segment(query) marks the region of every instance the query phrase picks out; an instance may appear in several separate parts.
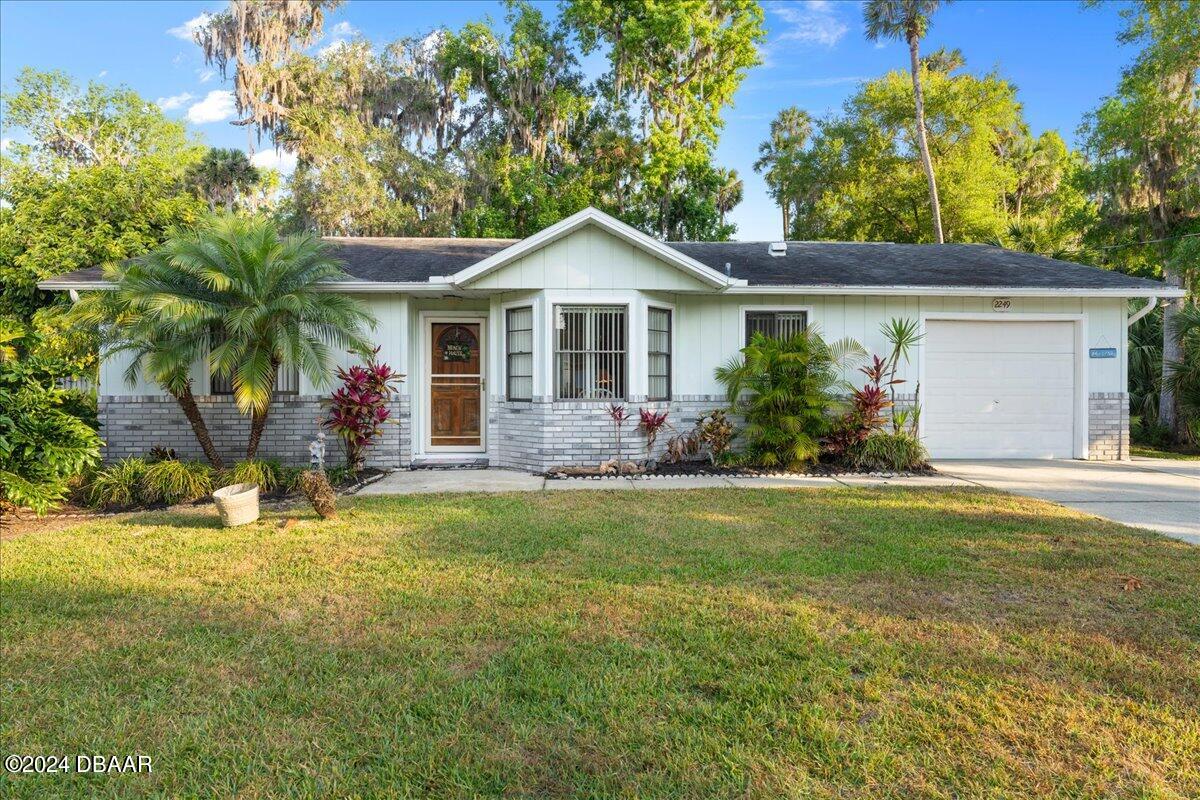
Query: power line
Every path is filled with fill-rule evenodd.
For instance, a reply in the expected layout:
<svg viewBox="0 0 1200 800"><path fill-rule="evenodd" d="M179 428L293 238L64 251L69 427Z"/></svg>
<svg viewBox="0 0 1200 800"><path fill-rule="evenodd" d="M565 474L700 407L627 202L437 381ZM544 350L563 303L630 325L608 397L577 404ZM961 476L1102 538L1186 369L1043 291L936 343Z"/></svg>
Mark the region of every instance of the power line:
<svg viewBox="0 0 1200 800"><path fill-rule="evenodd" d="M1200 233L1188 233L1175 236L1164 237L1160 238L1107 246L1099 247L1095 249L1103 250L1116 249L1133 246L1167 241L1186 238L1200 237Z"/></svg>

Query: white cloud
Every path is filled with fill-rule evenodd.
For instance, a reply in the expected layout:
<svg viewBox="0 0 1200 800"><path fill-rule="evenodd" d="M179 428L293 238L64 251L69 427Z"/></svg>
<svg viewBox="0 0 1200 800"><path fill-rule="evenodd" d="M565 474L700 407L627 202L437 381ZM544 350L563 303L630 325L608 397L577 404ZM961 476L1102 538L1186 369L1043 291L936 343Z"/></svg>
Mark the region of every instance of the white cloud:
<svg viewBox="0 0 1200 800"><path fill-rule="evenodd" d="M223 121L232 118L237 111L232 92L227 90L215 90L207 93L204 99L190 106L187 112L187 121L194 124L204 124Z"/></svg>
<svg viewBox="0 0 1200 800"><path fill-rule="evenodd" d="M108 70L102 70L98 73L97 77L98 79L102 79L108 74Z"/></svg>
<svg viewBox="0 0 1200 800"><path fill-rule="evenodd" d="M297 162L297 156L292 152L285 150L272 149L257 152L249 159L256 167L273 169L284 175L289 175L295 170Z"/></svg>
<svg viewBox="0 0 1200 800"><path fill-rule="evenodd" d="M160 97L155 102L158 107L165 111L177 109L182 107L195 97L190 92L184 92L179 94L167 97Z"/></svg>
<svg viewBox="0 0 1200 800"><path fill-rule="evenodd" d="M170 35L185 41L194 41L194 36L196 29L208 23L212 16L205 11L199 15L177 26L170 28L166 32Z"/></svg>
<svg viewBox="0 0 1200 800"><path fill-rule="evenodd" d="M360 32L357 28L347 21L341 21L336 24L330 29L329 34L335 38L343 38L352 37Z"/></svg>
<svg viewBox="0 0 1200 800"><path fill-rule="evenodd" d="M781 41L793 41L809 44L817 44L832 48L847 32L850 28L836 13L837 6L827 0L807 0L802 3L772 3L768 6L769 10L785 24L777 39Z"/></svg>
<svg viewBox="0 0 1200 800"><path fill-rule="evenodd" d="M212 69L198 69L196 72L198 78L198 82L202 84L206 83L213 79L216 75L216 70Z"/></svg>
<svg viewBox="0 0 1200 800"><path fill-rule="evenodd" d="M318 56L323 57L327 57L347 47L349 44L348 40L338 38L332 41L326 46L319 49Z"/></svg>

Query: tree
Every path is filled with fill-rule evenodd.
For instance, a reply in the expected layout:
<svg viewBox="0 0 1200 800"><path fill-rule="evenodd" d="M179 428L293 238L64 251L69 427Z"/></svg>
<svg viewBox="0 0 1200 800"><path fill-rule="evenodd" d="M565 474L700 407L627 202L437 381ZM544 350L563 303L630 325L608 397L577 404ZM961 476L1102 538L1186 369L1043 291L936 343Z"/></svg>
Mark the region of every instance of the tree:
<svg viewBox="0 0 1200 800"><path fill-rule="evenodd" d="M719 183L715 199L716 208L719 215L719 224L724 227L726 215L743 200L744 192L744 184L735 169L717 169L716 176Z"/></svg>
<svg viewBox="0 0 1200 800"><path fill-rule="evenodd" d="M685 225L671 215L695 208L695 203L676 204L672 197L691 185L679 178L705 177L722 125L721 110L730 103L748 68L759 63L756 45L764 39L763 12L759 4L745 0L682 0L670 3L613 3L602 0L571 0L564 9L564 18L578 34L584 53L591 53L603 44L609 46L610 73L604 82L614 97L642 104L646 128L646 160L643 167L646 198L653 209L653 230L663 238L683 238Z"/></svg>
<svg viewBox="0 0 1200 800"><path fill-rule="evenodd" d="M84 294L71 310L69 317L77 330L96 331L106 357L128 352L131 357L123 377L132 386L142 374L175 399L188 422L206 458L215 469L222 469L224 465L194 396L191 375L192 366L205 358L209 332L205 321L171 314L169 294L179 277L173 265L164 258L161 249L136 259L107 267L104 277L116 287L110 291L95 291Z"/></svg>
<svg viewBox="0 0 1200 800"><path fill-rule="evenodd" d="M8 326L2 337L14 357L0 360L0 483L0 520L22 507L28 507L38 514L46 513L66 495L68 480L99 461L101 440L95 430L70 410L67 401L69 393L53 388L53 377L44 370L28 349L22 346L23 334Z"/></svg>
<svg viewBox="0 0 1200 800"><path fill-rule="evenodd" d="M261 176L258 169L252 164L244 151L236 149L209 148L200 161L189 168L185 179L207 203L210 211L216 211L222 207L226 213L232 213L236 199L250 195Z"/></svg>
<svg viewBox="0 0 1200 800"><path fill-rule="evenodd" d="M1169 285L1184 286L1186 276L1176 268L1187 260L1175 258L1175 249L1189 246L1186 235L1200 233L1200 103L1196 75L1200 67L1200 3L1150 0L1122 10L1127 25L1118 38L1122 43L1142 45L1142 49L1123 74L1115 93L1087 117L1080 129L1089 157L1087 184L1100 203L1100 219L1088 235L1096 247L1102 247L1111 265L1128 271L1162 277ZM1158 419L1179 438L1184 434L1172 386L1165 371L1183 355L1177 340L1170 334L1183 304L1175 300L1164 308L1162 374Z"/></svg>
<svg viewBox="0 0 1200 800"><path fill-rule="evenodd" d="M195 336L202 330L215 331L218 343L210 349L208 363L211 373L230 379L239 411L252 415L246 457L255 457L267 421L279 368L295 366L318 387L330 381L334 348L363 352L369 349L363 334L375 321L354 297L321 289L323 283L347 277L325 243L308 233L281 237L273 225L265 220L220 216L194 232L176 235L140 263L146 272L133 291L175 336Z"/></svg>
<svg viewBox="0 0 1200 800"><path fill-rule="evenodd" d="M941 0L869 0L864 7L864 17L867 39L877 41L884 38L901 39L907 42L910 55L910 66L916 115L916 137L922 165L928 183L934 238L938 244L944 241L937 183L928 144L921 76L922 68L919 53L919 44L929 28L929 17L942 4Z"/></svg>
<svg viewBox="0 0 1200 800"><path fill-rule="evenodd" d="M813 128L811 115L793 105L780 111L770 125L770 138L759 146L759 156L754 165L755 170L763 173L770 193L782 210L783 238L787 239L791 232L790 211L796 202L795 193L797 189L795 183L799 163L803 156L803 150Z"/></svg>
<svg viewBox="0 0 1200 800"><path fill-rule="evenodd" d="M187 137L183 124L169 120L152 104L127 89L113 89L94 83L82 90L63 74L26 69L17 78L14 93L4 95L5 122L23 129L28 139L0 158L4 179L0 184L0 316L19 321L28 330L48 334L36 339L38 349L54 343L65 360L80 370L95 369L95 340L85 337L63 338L60 316L68 304L66 297L38 291L37 282L77 269L120 261L143 253L157 245L171 228L196 222L204 207L183 184L183 172L200 158L203 148Z"/></svg>
<svg viewBox="0 0 1200 800"><path fill-rule="evenodd" d="M296 95L291 55L319 40L325 13L340 5L340 0L232 0L225 11L212 15L195 32L195 39L202 49L207 63L216 65L224 78L233 67L235 103L242 118L234 123L255 130L260 137L264 131L274 136L289 113L292 100Z"/></svg>
<svg viewBox="0 0 1200 800"><path fill-rule="evenodd" d="M805 145L797 135L783 132L785 117L781 116L772 141L763 144L761 166L765 167L773 193L785 195L792 215L789 238L913 242L930 242L928 187L921 165L909 156L908 143L913 141L912 86L907 74L896 71L862 84L838 114L815 122ZM1002 200L1014 189L1015 173L1003 154L1002 142L1020 123L1020 108L1013 86L998 76L928 72L925 78L927 115L931 131L929 141L941 181L939 187L946 240L959 242L986 241L999 236L1008 228L1010 220Z"/></svg>

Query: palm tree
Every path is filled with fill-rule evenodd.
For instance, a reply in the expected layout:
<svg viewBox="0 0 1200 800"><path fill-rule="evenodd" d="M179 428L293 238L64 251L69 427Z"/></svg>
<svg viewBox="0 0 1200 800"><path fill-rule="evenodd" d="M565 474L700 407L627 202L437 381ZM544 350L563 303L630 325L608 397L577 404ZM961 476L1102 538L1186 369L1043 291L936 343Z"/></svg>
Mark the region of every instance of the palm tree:
<svg viewBox="0 0 1200 800"><path fill-rule="evenodd" d="M177 309L178 317L201 319L221 335L209 355L209 366L214 374L230 380L238 410L252 415L246 457L255 457L272 402L279 368L295 367L315 385L325 385L331 376L334 349L364 352L371 349L363 334L376 323L358 300L341 293L324 291L322 284L347 277L325 243L310 232L282 237L269 221L221 217L199 233L170 240L156 255L164 267L177 271L177 288L162 300L166 309Z"/></svg>
<svg viewBox="0 0 1200 800"><path fill-rule="evenodd" d="M771 194L780 206L783 219L783 239L789 238L791 221L788 213L795 200L793 194L794 172L797 161L812 131L812 117L806 112L794 106L780 111L771 123L769 140L760 144L759 157L753 166L756 171L763 172Z"/></svg>
<svg viewBox="0 0 1200 800"><path fill-rule="evenodd" d="M238 194L248 194L261 177L259 171L251 162L244 151L236 149L210 148L199 162L189 169L187 175L188 181L208 204L211 212L222 208L227 212L232 212Z"/></svg>
<svg viewBox="0 0 1200 800"><path fill-rule="evenodd" d="M715 200L715 205L718 212L721 226L725 226L726 214L742 201L744 192L744 185L735 169L718 169L717 174L718 185Z"/></svg>
<svg viewBox="0 0 1200 800"><path fill-rule="evenodd" d="M125 380L132 386L140 375L155 383L175 399L188 421L205 456L215 469L223 469L223 461L215 446L193 394L190 367L204 356L206 329L198 324L180 324L168 315L160 314L150 301L156 289L169 284L173 276L154 272L155 263L142 260L106 267L106 278L116 286L115 290L86 293L71 309L71 320L77 324L99 327L106 357L121 352L131 353L132 357L124 373Z"/></svg>
<svg viewBox="0 0 1200 800"><path fill-rule="evenodd" d="M867 39L874 41L886 38L906 41L909 48L912 79L915 99L917 140L921 159L929 187L935 241L940 244L944 242L940 213L940 206L935 176L928 147L923 93L920 75L921 63L919 52L919 43L928 30L930 16L943 4L943 0L869 0L864 7L864 20Z"/></svg>

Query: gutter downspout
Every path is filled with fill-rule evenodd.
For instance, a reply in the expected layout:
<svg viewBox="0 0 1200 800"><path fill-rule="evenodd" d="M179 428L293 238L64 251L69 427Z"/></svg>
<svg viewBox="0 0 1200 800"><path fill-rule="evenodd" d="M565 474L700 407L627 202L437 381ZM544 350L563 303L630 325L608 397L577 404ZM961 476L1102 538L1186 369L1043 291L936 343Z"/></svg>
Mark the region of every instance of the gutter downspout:
<svg viewBox="0 0 1200 800"><path fill-rule="evenodd" d="M1132 316L1127 319L1127 327L1131 327L1136 322L1151 312L1157 305L1159 298L1156 296L1151 296L1147 298L1146 305L1140 309Z"/></svg>

